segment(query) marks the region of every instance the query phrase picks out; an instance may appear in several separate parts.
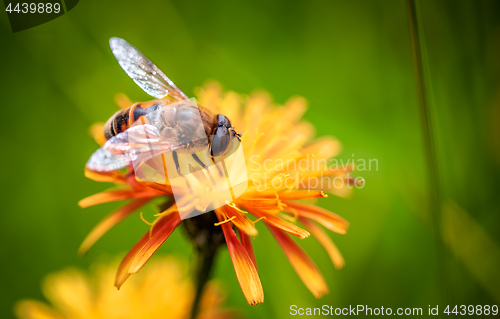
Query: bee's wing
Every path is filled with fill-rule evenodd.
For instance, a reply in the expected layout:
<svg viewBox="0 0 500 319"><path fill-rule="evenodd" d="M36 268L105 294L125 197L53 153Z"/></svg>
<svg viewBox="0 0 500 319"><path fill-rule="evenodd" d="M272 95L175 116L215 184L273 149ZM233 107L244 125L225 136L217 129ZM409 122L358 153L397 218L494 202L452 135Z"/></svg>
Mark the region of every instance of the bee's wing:
<svg viewBox="0 0 500 319"><path fill-rule="evenodd" d="M189 99L182 91L178 89L174 83L155 65L144 55L132 45L123 39L114 37L110 39L110 46L114 55L123 69L134 81L138 85L148 94L156 98L162 98L169 95L179 100Z"/></svg>
<svg viewBox="0 0 500 319"><path fill-rule="evenodd" d="M127 167L135 161L139 161L144 162L161 153L170 152L186 147L185 143L181 143L178 138L172 138L166 139L161 137L157 128L148 124L143 125L136 125L117 135L109 139L103 146L93 153L86 165L86 168L92 171L107 171L118 170Z"/></svg>

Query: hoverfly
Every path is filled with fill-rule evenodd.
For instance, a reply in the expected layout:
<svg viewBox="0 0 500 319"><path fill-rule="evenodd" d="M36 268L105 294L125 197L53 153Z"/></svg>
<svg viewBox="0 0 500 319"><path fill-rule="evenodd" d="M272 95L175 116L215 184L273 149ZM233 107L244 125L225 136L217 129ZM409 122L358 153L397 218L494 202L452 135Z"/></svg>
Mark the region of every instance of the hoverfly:
<svg viewBox="0 0 500 319"><path fill-rule="evenodd" d="M189 154L204 168L208 168L196 154L206 149L213 162L215 157L224 155L230 151L234 138L241 142L241 134L237 133L226 116L219 114L213 114L203 107L192 102L188 98L163 72L138 50L125 40L114 37L110 39L110 46L114 55L123 69L132 80L148 94L156 99L148 102L140 102L116 113L105 124L104 133L107 140L105 144L92 155L86 165L87 169L94 171L109 171L125 168L138 158L142 161L146 161L159 153L172 155L178 174L182 175L177 153Z"/></svg>

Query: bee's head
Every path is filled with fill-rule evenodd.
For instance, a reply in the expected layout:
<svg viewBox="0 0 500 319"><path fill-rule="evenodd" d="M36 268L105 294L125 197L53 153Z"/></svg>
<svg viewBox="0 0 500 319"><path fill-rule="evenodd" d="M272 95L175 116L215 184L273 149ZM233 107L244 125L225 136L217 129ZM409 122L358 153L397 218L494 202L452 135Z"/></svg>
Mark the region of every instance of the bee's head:
<svg viewBox="0 0 500 319"><path fill-rule="evenodd" d="M225 116L219 113L216 117L216 121L217 123L212 132L211 139L210 155L214 157L226 154L232 144L233 137L236 137L240 141L241 134L238 133L232 128L230 120Z"/></svg>

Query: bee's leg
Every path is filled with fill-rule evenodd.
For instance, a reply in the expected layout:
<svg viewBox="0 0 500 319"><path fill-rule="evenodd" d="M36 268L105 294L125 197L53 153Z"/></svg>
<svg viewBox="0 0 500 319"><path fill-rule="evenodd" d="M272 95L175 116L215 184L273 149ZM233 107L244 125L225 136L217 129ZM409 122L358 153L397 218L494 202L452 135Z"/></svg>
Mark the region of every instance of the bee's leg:
<svg viewBox="0 0 500 319"><path fill-rule="evenodd" d="M219 166L217 165L216 164L213 156L211 156L211 159L214 166L216 166L219 172L219 174L222 178L223 175L221 170Z"/></svg>
<svg viewBox="0 0 500 319"><path fill-rule="evenodd" d="M192 188L187 179L181 172L181 170L178 159L178 155L177 152L173 151L172 154L173 159L176 167L176 169L179 175L180 176L184 178L187 185L191 192L193 192Z"/></svg>
<svg viewBox="0 0 500 319"><path fill-rule="evenodd" d="M178 159L178 155L176 151L173 151L172 154L173 158L178 174L182 176L181 171L181 170Z"/></svg>
<svg viewBox="0 0 500 319"><path fill-rule="evenodd" d="M196 154L192 154L192 156L198 164L200 164L203 168L208 170L208 168L200 159Z"/></svg>
<svg viewBox="0 0 500 319"><path fill-rule="evenodd" d="M201 160L196 154L192 154L192 156L198 164L200 164L206 171L207 169L207 172L209 176L213 183L214 181L207 166L207 165L204 164Z"/></svg>

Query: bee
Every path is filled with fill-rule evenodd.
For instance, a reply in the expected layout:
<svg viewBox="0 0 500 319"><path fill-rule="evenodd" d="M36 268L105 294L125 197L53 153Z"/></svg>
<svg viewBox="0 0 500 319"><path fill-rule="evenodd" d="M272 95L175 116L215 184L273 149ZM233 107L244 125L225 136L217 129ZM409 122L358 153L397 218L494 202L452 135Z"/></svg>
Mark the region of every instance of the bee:
<svg viewBox="0 0 500 319"><path fill-rule="evenodd" d="M101 172L121 169L126 167L136 160L146 161L158 154L172 153L177 172L181 175L178 153L190 154L198 164L207 170L207 167L196 154L205 149L215 165L215 157L226 155L230 152L234 140L241 142L241 134L237 133L228 118L222 114L214 114L202 106L193 102L154 64L144 55L132 45L123 39L112 37L110 41L110 47L119 64L131 79L149 95L155 98L155 100L137 103L124 110L120 110L109 119L105 125L104 132L106 143L91 156L86 165L87 169Z"/></svg>

